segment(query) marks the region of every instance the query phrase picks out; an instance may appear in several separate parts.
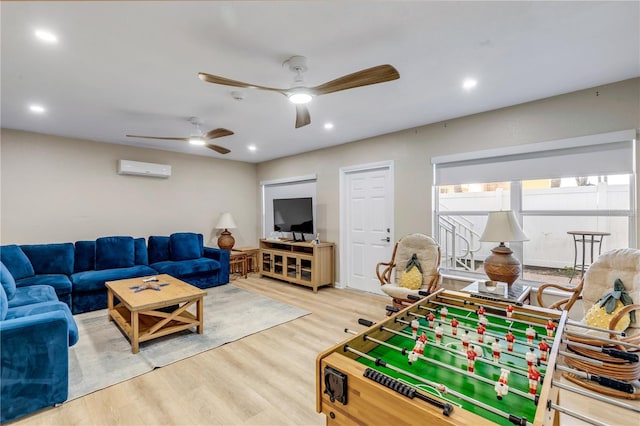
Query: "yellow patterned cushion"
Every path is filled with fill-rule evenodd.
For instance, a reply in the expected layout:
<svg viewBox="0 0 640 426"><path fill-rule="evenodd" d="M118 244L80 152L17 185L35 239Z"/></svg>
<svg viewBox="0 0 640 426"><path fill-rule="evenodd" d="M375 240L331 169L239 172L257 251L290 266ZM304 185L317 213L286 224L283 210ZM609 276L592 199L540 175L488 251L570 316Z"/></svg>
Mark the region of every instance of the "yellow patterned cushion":
<svg viewBox="0 0 640 426"><path fill-rule="evenodd" d="M415 265L408 271L403 271L400 281L400 286L409 289L416 290L420 288L422 284L422 274Z"/></svg>

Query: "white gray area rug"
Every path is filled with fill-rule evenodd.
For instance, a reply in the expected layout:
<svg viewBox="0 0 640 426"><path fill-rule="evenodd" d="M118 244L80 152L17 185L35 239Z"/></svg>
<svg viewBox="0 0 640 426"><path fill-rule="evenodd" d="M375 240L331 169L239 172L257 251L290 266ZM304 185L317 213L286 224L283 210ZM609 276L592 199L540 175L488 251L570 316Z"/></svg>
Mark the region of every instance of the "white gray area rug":
<svg viewBox="0 0 640 426"><path fill-rule="evenodd" d="M132 354L130 344L114 323L108 322L106 309L80 314L74 316L79 328L80 338L77 344L70 348L69 359L69 400L77 398L148 372L155 368L167 365L255 333L309 314L309 312L300 309L239 288L229 284L207 289L208 294L204 299L204 335L196 334L195 328L139 344L141 349L138 354Z"/></svg>

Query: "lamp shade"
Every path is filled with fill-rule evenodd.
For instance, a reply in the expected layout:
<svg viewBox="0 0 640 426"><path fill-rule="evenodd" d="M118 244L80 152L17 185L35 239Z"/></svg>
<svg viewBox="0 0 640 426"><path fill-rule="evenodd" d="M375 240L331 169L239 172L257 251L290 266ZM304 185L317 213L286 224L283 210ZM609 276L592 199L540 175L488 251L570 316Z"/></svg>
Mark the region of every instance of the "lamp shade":
<svg viewBox="0 0 640 426"><path fill-rule="evenodd" d="M523 231L518 222L513 211L497 211L489 212L486 227L480 239L481 242L501 242L524 241L528 241L528 238Z"/></svg>
<svg viewBox="0 0 640 426"><path fill-rule="evenodd" d="M227 212L226 212L221 215L221 216L218 221L216 227L218 229L234 229L237 227L233 218L231 214Z"/></svg>

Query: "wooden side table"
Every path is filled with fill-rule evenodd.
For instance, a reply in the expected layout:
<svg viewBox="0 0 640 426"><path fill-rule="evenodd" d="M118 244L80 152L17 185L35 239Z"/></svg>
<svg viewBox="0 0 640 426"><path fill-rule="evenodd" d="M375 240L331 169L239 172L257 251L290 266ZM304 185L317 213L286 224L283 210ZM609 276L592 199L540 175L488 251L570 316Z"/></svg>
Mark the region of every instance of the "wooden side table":
<svg viewBox="0 0 640 426"><path fill-rule="evenodd" d="M243 277L247 279L247 258L246 253L234 250L230 252L230 275L238 274Z"/></svg>
<svg viewBox="0 0 640 426"><path fill-rule="evenodd" d="M240 247L234 248L234 251L241 252L245 254L247 258L247 272L259 272L259 265L258 261L259 247L246 246L248 247Z"/></svg>

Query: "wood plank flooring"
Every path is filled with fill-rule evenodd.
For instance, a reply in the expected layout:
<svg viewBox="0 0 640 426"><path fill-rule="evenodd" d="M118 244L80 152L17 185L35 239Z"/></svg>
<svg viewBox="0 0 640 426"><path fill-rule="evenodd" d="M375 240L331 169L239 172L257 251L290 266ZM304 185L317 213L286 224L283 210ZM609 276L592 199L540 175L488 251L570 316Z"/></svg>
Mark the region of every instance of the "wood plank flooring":
<svg viewBox="0 0 640 426"><path fill-rule="evenodd" d="M16 421L12 425L228 425L325 425L325 416L315 412L315 359L319 352L349 337L344 331L345 326L358 330L364 328L356 323L358 318L382 320L390 298L349 290L322 287L316 295L308 288L259 277L254 274L245 279L234 280L231 284L307 310L311 314L178 362L108 388L65 403L61 406L44 410Z"/></svg>

